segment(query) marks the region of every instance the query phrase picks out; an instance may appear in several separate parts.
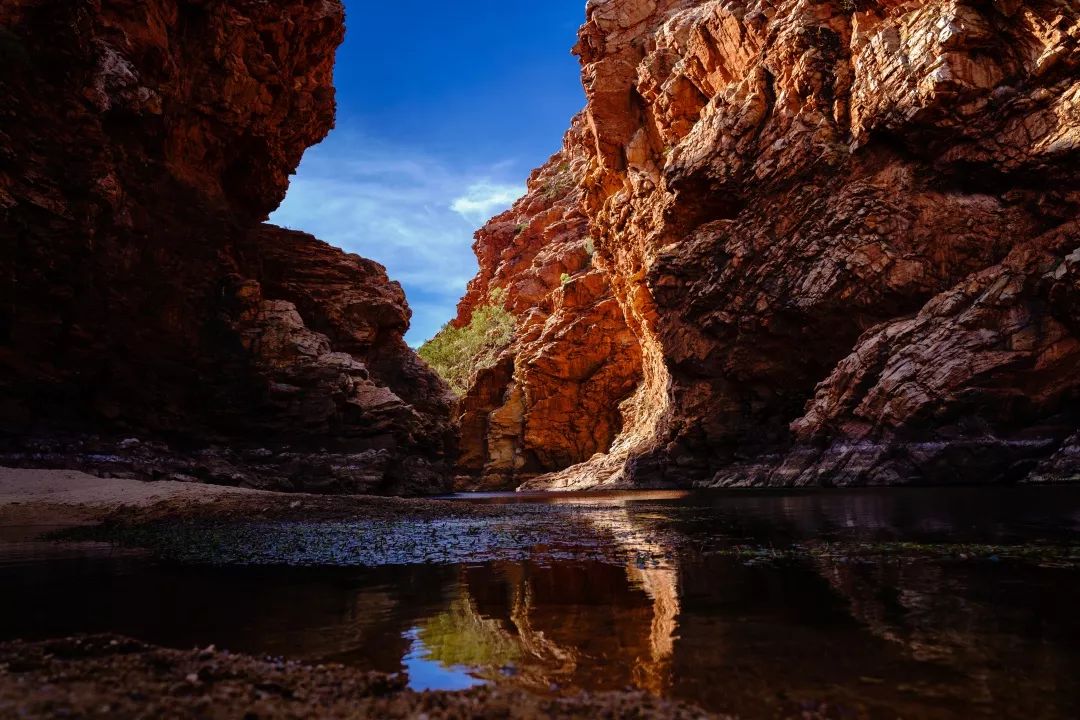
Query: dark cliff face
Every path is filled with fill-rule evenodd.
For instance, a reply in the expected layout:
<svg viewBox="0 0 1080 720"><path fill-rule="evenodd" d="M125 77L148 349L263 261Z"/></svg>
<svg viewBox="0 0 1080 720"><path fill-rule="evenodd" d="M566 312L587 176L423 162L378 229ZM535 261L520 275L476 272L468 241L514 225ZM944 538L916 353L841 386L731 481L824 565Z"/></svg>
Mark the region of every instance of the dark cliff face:
<svg viewBox="0 0 1080 720"><path fill-rule="evenodd" d="M410 319L403 293L378 264L342 252L304 234L260 224L281 200L304 150L324 137L334 122L333 61L344 31L343 9L337 0L132 2L127 0L15 0L0 7L0 233L4 239L0 265L0 417L12 462L63 458L112 451L109 438L169 439L176 453L169 460L123 442L130 459L112 458L120 468L195 475L211 480L352 491L428 491L442 489L445 453L452 442L446 389L401 340Z"/></svg>
<svg viewBox="0 0 1080 720"><path fill-rule="evenodd" d="M462 304L462 316L495 285L526 305L506 371L482 373L462 404L463 458L483 458L465 470L505 474L505 448L514 449L519 466L509 483L552 488L641 483L740 485L879 484L1076 479L1080 392L1080 10L1065 0L1022 2L590 0L577 49L589 104L562 152L532 182L528 196L477 234L481 270ZM569 427L602 429L571 453L555 453L573 433L544 436L529 429L550 398L572 398L557 414ZM594 382L590 371L614 366L625 383ZM620 418L594 420L593 405L619 409ZM588 286L590 299L564 311L566 299ZM564 170L554 210L550 176ZM579 256L585 242L596 251L587 263ZM568 370L579 359L586 373Z"/></svg>

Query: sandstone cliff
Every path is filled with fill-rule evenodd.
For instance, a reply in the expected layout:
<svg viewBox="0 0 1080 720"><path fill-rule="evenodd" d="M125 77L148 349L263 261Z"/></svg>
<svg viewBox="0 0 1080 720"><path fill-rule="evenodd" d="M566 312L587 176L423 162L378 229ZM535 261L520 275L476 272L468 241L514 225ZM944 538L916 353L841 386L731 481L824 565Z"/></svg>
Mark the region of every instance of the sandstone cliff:
<svg viewBox="0 0 1080 720"><path fill-rule="evenodd" d="M479 231L475 248L482 267L460 307L459 323L493 287L504 287L520 321L516 339L497 365L481 373L461 402L463 472L497 486L572 487L625 483L735 485L882 484L1076 479L1080 474L1076 437L1080 408L1080 7L1068 0L776 0L589 0L577 47L588 104L557 155L531 178L527 197Z"/></svg>
<svg viewBox="0 0 1080 720"><path fill-rule="evenodd" d="M354 491L427 491L441 489L450 432L447 389L403 343L410 316L401 288L377 265L303 235L260 223L279 204L304 150L327 134L334 120L333 61L345 27L339 0L202 0L134 2L127 0L7 0L0 9L0 228L4 243L0 264L0 411L6 461L103 465L114 471L188 475L214 481Z"/></svg>

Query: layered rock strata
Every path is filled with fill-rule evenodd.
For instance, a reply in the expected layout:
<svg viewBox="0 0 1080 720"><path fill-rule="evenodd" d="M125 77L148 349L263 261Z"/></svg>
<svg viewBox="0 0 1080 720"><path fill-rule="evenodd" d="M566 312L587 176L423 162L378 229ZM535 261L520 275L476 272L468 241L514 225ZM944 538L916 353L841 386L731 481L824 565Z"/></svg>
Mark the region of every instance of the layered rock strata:
<svg viewBox="0 0 1080 720"><path fill-rule="evenodd" d="M476 247L481 268L460 308L459 322L489 287L505 287L520 318L518 336L498 366L480 374L462 402L463 469L500 485L566 488L626 484L778 485L1041 481L1076 478L1076 432L1080 422L1080 8L1066 0L991 3L972 0L784 0L773 2L662 0L590 0L577 47L588 103L559 154L531 179L529 195L479 232ZM601 368L618 382L593 382L577 368ZM575 423L597 429L584 443Z"/></svg>
<svg viewBox="0 0 1080 720"><path fill-rule="evenodd" d="M380 266L304 235L261 223L281 200L304 150L326 136L334 121L333 61L344 30L343 8L337 0L220 0L134 3L123 0L15 0L0 7L0 212L4 251L0 261L0 416L8 461L29 463L68 456L76 466L119 464L134 472L147 471L133 438L167 443L171 454L150 471L225 482L356 491L409 492L441 489L450 432L447 390L401 340L410 319L402 290Z"/></svg>
<svg viewBox="0 0 1080 720"><path fill-rule="evenodd" d="M641 377L639 344L627 326L611 286L611 276L598 265L578 178L587 170L588 156L584 150L588 133L580 117L565 138L564 147L529 178L527 195L477 233L474 249L480 261L480 273L470 283L455 323L467 324L474 308L487 300L495 289L503 289L507 308L519 319L513 344L493 366L480 370L459 405L462 443L458 464L462 487L500 488L524 478L578 464L608 449L623 425L619 402L631 393Z"/></svg>

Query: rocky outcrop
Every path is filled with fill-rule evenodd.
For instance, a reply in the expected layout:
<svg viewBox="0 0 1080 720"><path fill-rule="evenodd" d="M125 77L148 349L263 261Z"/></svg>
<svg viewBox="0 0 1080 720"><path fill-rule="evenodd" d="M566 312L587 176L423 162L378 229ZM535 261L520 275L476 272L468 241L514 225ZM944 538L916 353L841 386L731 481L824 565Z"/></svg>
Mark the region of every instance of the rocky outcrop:
<svg viewBox="0 0 1080 720"><path fill-rule="evenodd" d="M122 0L15 0L0 8L0 152L1 234L0 415L9 463L68 456L78 467L116 461L136 472L180 474L223 482L347 491L412 492L441 490L450 435L448 390L403 343L410 316L401 288L378 265L303 235L260 223L278 205L305 148L325 137L334 120L333 61L344 31L343 10L338 0L292 0L282 3L234 0L132 3ZM168 442L172 456L147 469L130 438ZM244 462L258 457L257 472Z"/></svg>
<svg viewBox="0 0 1080 720"><path fill-rule="evenodd" d="M477 234L478 276L460 309L466 316L477 290L499 285L518 297L519 331L503 368L480 376L462 404L466 470L516 484L536 473L527 486L565 488L626 484L784 485L997 482L1075 478L1075 434L1080 422L1080 326L1076 320L1080 287L1080 9L1065 0L990 3L973 0L782 1L590 0L577 47L588 104L560 152L531 182L528 196ZM567 454L572 424L547 438L531 429L545 413L540 397L577 402L561 414L606 429ZM579 356L610 370L620 383L582 385L577 375L540 370L568 365ZM541 180L566 163L568 193L552 205ZM594 300L559 311L569 289L580 282L597 289ZM587 237L595 251L587 269L573 246ZM593 420L590 407L619 408L618 417Z"/></svg>
<svg viewBox="0 0 1080 720"><path fill-rule="evenodd" d="M480 370L459 405L460 427L459 487L496 489L517 485L521 480L579 463L607 450L622 429L621 401L631 393L641 377L640 350L611 288L611 275L599 267L584 208L580 180L590 161L585 150L588 134L581 116L565 138L564 147L530 177L526 196L478 232L474 246L481 267L460 304L455 324L467 324L473 310L498 289L504 291L506 307L519 319L514 341L493 366Z"/></svg>

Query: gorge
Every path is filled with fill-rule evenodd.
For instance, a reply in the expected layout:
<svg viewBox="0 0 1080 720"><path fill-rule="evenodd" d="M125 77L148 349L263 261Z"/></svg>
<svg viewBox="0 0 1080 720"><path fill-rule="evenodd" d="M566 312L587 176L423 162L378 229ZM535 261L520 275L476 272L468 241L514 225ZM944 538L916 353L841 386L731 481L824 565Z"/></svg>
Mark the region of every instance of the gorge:
<svg viewBox="0 0 1080 720"><path fill-rule="evenodd" d="M0 718L529 718L860 719L1078 718L1080 518L1080 5L1064 0L587 0L575 48L586 100L551 159L530 174L525 195L475 232L477 270L444 330L414 351L405 289L381 264L270 221L306 152L336 125L335 57L344 37L392 39L399 74L441 75L460 104L475 100L447 66L406 55L503 4L477 0L439 6L459 24L419 33L423 4L393 6L395 23L357 0L0 0L0 588Z"/></svg>
<svg viewBox="0 0 1080 720"><path fill-rule="evenodd" d="M401 340L410 314L402 292L381 267L304 235L260 223L281 199L302 152L333 126L333 53L342 36L343 12L336 2L293 2L275 10L256 2L131 6L124 3L18 1L4 5L4 147L3 196L5 242L2 335L4 460L287 489L416 494L463 488L989 483L1075 479L1078 465L1078 102L1078 11L1070 2L755 2L627 0L590 1L576 48L588 102L551 160L531 176L527 195L476 233L479 268L452 322L463 328L494 293L516 320L511 339L466 379L460 400Z"/></svg>

